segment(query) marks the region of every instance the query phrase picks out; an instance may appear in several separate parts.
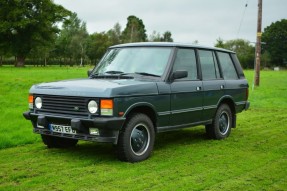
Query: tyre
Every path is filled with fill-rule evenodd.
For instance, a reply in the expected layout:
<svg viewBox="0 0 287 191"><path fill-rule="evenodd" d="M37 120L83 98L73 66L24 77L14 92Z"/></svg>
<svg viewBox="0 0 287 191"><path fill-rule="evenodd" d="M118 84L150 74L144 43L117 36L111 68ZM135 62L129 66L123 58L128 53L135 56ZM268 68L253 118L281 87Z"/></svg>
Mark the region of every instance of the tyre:
<svg viewBox="0 0 287 191"><path fill-rule="evenodd" d="M131 116L125 125L120 133L117 146L117 153L119 160L123 161L132 162L138 162L147 159L150 155L153 149L154 144L155 136L154 126L150 118L144 114L140 113L136 113Z"/></svg>
<svg viewBox="0 0 287 191"><path fill-rule="evenodd" d="M233 123L233 116L230 108L227 104L223 104L219 106L217 110L214 118L212 124L208 125L205 126L207 136L210 138L215 139L219 139L217 140L223 139L229 136L231 131L231 127Z"/></svg>
<svg viewBox="0 0 287 191"><path fill-rule="evenodd" d="M75 146L77 144L78 140L63 138L59 137L55 137L46 135L41 135L43 143L49 148L66 148Z"/></svg>

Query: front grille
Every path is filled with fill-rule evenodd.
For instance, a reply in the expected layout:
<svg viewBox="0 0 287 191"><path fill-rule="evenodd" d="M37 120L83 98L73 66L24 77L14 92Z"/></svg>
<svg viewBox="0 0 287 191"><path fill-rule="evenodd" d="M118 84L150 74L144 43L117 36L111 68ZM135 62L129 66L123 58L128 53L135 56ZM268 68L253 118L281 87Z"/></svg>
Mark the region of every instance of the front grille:
<svg viewBox="0 0 287 191"><path fill-rule="evenodd" d="M87 102L93 98L80 97L64 96L44 95L35 95L36 98L38 96L42 98L42 107L41 109L37 109L38 113L45 113L60 114L67 115L84 116L88 116L89 114L88 110L87 109ZM93 100L98 101L98 100L93 99Z"/></svg>

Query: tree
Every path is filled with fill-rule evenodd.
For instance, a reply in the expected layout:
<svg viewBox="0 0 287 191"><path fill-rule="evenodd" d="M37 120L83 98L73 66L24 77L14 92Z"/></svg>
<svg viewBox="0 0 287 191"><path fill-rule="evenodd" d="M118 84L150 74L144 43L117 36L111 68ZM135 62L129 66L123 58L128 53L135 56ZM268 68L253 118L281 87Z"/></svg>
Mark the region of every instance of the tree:
<svg viewBox="0 0 287 191"><path fill-rule="evenodd" d="M70 12L61 6L55 4L50 0L6 0L0 2L0 38L1 46L3 46L16 56L17 60L16 66L24 66L25 59L33 47L42 46L54 40L54 34L59 31L56 23L63 21L69 14Z"/></svg>
<svg viewBox="0 0 287 191"><path fill-rule="evenodd" d="M167 31L161 35L159 32L153 31L153 32L149 37L148 41L153 42L173 42L172 35L170 31Z"/></svg>
<svg viewBox="0 0 287 191"><path fill-rule="evenodd" d="M229 40L224 43L224 41L220 38L218 39L217 40L217 44L216 42L215 47L224 48L236 52L241 64L243 68L253 68L254 64L254 54L255 50L254 46L251 45L249 41L242 39Z"/></svg>
<svg viewBox="0 0 287 191"><path fill-rule="evenodd" d="M147 37L146 33L145 26L143 23L143 21L135 16L130 16L126 19L128 20L126 27L123 32L122 37L123 42L143 42L147 41Z"/></svg>
<svg viewBox="0 0 287 191"><path fill-rule="evenodd" d="M62 29L60 32L56 42L56 50L57 54L61 57L68 58L69 60L69 64L72 65L72 61L75 60L80 60L80 66L84 65L83 64L83 59L85 58L86 54L86 48L87 44L88 34L86 27L86 23L81 20L78 18L76 13L72 13L68 19L63 23Z"/></svg>
<svg viewBox="0 0 287 191"><path fill-rule="evenodd" d="M110 43L109 35L104 32L100 33L95 33L89 36L89 38L87 48L87 55L94 65L98 64L97 63L102 57L106 51L108 47L112 45L111 41Z"/></svg>
<svg viewBox="0 0 287 191"><path fill-rule="evenodd" d="M286 66L287 62L287 22L286 18L281 20L271 24L271 25L266 27L262 35L262 42L266 42L266 45L263 45L263 50L265 53L265 51L269 52L271 59L272 64L275 65L282 66Z"/></svg>
<svg viewBox="0 0 287 191"><path fill-rule="evenodd" d="M107 34L109 38L110 43L111 41L111 45L114 45L122 43L121 34L122 36L121 25L118 23L116 23L113 28L114 29L110 29L107 33Z"/></svg>

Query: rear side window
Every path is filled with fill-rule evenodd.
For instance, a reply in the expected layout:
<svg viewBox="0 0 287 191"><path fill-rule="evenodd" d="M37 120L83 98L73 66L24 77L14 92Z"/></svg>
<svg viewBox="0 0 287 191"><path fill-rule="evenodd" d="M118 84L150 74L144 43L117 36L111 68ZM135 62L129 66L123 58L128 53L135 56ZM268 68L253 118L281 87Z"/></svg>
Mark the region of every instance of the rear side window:
<svg viewBox="0 0 287 191"><path fill-rule="evenodd" d="M222 72L224 77L224 79L238 79L238 75L235 68L231 58L229 54L228 53L218 52L218 58L221 65Z"/></svg>
<svg viewBox="0 0 287 191"><path fill-rule="evenodd" d="M220 75L217 61L215 55L213 51L205 50L199 50L198 52L201 65L202 75L203 80L206 80L217 79L221 78Z"/></svg>
<svg viewBox="0 0 287 191"><path fill-rule="evenodd" d="M178 49L176 57L174 64L173 71L177 71L184 70L188 72L188 76L185 78L182 79L185 80L194 80L198 79L197 75L197 71L196 58L194 49Z"/></svg>

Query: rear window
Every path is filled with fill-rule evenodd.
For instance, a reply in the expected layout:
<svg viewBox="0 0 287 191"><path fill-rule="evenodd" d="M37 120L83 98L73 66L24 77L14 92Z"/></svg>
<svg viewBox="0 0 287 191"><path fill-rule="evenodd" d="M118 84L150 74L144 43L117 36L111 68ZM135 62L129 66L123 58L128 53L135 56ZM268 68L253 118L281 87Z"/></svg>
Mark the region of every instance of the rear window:
<svg viewBox="0 0 287 191"><path fill-rule="evenodd" d="M218 57L221 67L224 79L238 79L238 75L234 66L234 64L229 54L227 53L222 52L218 52Z"/></svg>

